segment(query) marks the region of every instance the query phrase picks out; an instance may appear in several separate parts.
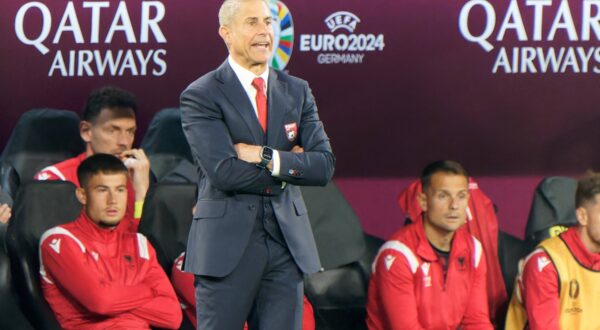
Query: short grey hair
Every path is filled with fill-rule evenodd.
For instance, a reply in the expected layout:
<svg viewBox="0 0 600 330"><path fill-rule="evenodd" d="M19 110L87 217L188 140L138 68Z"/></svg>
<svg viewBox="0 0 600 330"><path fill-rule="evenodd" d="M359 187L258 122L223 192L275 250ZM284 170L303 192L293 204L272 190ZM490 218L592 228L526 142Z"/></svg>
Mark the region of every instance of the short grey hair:
<svg viewBox="0 0 600 330"><path fill-rule="evenodd" d="M238 11L241 4L242 3L249 0L225 0L222 4L219 11L218 16L220 26L229 26L232 22L234 17ZM269 4L268 0L259 0L266 4L269 9Z"/></svg>

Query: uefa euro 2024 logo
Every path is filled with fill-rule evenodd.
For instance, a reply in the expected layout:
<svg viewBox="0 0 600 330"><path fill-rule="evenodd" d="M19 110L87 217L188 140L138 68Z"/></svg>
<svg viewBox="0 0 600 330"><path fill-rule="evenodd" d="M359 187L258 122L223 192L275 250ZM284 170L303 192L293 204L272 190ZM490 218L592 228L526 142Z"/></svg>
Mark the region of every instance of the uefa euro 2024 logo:
<svg viewBox="0 0 600 330"><path fill-rule="evenodd" d="M270 0L270 8L274 22L273 26L274 32L274 44L271 63L271 66L276 69L283 70L290 60L293 48L294 36L293 22L291 14L288 8L283 2L275 0Z"/></svg>

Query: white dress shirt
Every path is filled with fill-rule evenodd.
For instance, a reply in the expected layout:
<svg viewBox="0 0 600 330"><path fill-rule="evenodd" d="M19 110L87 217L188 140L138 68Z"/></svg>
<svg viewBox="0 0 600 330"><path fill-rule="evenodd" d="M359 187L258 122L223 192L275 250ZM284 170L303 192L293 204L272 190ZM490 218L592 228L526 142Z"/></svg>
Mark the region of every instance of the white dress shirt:
<svg viewBox="0 0 600 330"><path fill-rule="evenodd" d="M258 112L256 103L256 99L257 89L251 84L255 78L260 77L265 81L265 96L268 100L268 82L269 72L268 68L261 74L257 76L257 75L241 66L230 56L228 58L228 62L244 89L252 104L255 113L258 120ZM277 150L273 149L273 160L272 175L278 177L280 170L280 162L279 155ZM269 109L266 111L270 111Z"/></svg>

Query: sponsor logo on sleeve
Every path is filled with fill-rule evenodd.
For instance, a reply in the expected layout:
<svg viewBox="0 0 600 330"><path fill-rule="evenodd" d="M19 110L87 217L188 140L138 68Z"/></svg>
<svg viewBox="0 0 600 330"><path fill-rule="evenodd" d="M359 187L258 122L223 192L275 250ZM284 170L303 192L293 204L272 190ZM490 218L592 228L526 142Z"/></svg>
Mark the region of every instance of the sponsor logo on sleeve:
<svg viewBox="0 0 600 330"><path fill-rule="evenodd" d="M60 254L60 250L61 240L60 238L54 238L49 244L50 248L51 248L58 254Z"/></svg>
<svg viewBox="0 0 600 330"><path fill-rule="evenodd" d="M390 255L386 255L385 259L384 260L385 266L388 271L389 271L396 258L395 256Z"/></svg>
<svg viewBox="0 0 600 330"><path fill-rule="evenodd" d="M538 271L541 272L542 272L544 268L550 264L552 262L545 256L539 256L537 260Z"/></svg>

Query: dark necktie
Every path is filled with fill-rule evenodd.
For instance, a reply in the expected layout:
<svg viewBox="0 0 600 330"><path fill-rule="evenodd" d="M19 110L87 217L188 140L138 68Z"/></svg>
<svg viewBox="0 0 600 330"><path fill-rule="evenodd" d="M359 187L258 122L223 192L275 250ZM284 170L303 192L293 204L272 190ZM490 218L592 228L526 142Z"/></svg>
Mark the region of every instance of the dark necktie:
<svg viewBox="0 0 600 330"><path fill-rule="evenodd" d="M265 83L263 78L257 76L252 82L253 87L257 89L256 99L256 103L258 115L258 119L265 133L267 129L267 101L265 93Z"/></svg>

